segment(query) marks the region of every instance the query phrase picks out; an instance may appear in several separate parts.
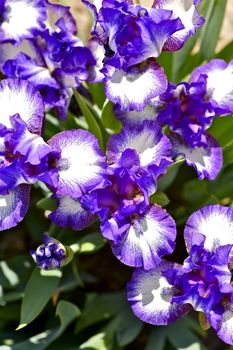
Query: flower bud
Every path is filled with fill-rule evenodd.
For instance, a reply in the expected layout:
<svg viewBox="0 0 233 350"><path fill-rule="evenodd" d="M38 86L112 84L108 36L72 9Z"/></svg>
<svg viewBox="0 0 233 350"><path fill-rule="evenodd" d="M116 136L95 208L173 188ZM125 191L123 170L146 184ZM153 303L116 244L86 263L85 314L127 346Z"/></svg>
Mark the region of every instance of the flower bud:
<svg viewBox="0 0 233 350"><path fill-rule="evenodd" d="M36 264L42 269L49 270L54 269L58 269L70 262L73 257L73 253L71 249L69 247L65 247L62 243L46 234L43 236L43 240L44 244L40 245L36 250L37 251L31 250L30 253L31 255Z"/></svg>

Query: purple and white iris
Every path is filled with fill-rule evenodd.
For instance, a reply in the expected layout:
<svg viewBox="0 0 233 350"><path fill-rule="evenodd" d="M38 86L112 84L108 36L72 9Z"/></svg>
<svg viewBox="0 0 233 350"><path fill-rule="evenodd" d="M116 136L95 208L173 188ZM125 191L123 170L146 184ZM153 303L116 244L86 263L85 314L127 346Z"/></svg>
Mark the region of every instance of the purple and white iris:
<svg viewBox="0 0 233 350"><path fill-rule="evenodd" d="M105 157L100 149L97 138L86 130L74 130L64 131L53 136L47 143L60 154L59 158L54 162L54 166L57 170L58 174L58 181L55 187L49 186L58 202L58 208L49 215L50 219L60 226L70 226L76 230L80 230L90 225L97 217L83 208L80 202L81 198L93 191L106 187L109 183L106 173L106 168Z"/></svg>
<svg viewBox="0 0 233 350"><path fill-rule="evenodd" d="M204 20L198 13L196 9L196 1L181 1L177 0L155 1L151 9L140 5L134 5L132 1L103 0L102 2L94 2L94 4L87 0L83 0L86 5L89 6L95 17L95 21L93 33L105 50L105 57L103 61L103 67L101 71L105 76L105 91L108 98L115 103L119 104L119 107L124 110L132 110L141 111L145 106L149 100L165 92L167 85L167 79L163 70L154 59L158 57L162 50L175 51L182 47L186 39L191 35L203 24Z"/></svg>
<svg viewBox="0 0 233 350"><path fill-rule="evenodd" d="M0 44L8 42L18 45L23 39L32 39L38 31L45 29L44 21L46 20L46 8L43 0L0 0Z"/></svg>
<svg viewBox="0 0 233 350"><path fill-rule="evenodd" d="M136 128L127 127L123 128L120 134L112 136L109 140L107 147L107 165L106 172L109 184L103 188L95 190L80 199L82 206L88 211L99 216L101 221L101 231L104 237L110 240L113 253L121 261L130 266L142 266L147 270L157 265L161 260L161 256L171 253L174 248L174 241L176 237L176 233L175 222L166 211L159 206L150 203L149 196L155 192L156 188L156 183L158 176L165 172L167 167L171 162L170 155L171 149L171 145L168 138L163 135L159 127L154 122L146 121Z"/></svg>
<svg viewBox="0 0 233 350"><path fill-rule="evenodd" d="M170 138L173 145L173 150L174 156L181 155L185 157L188 165L192 165L196 170L200 179L207 178L211 180L215 179L222 167L223 160L221 147L218 142L206 131L211 125L214 118L222 115L226 115L233 112L233 104L232 100L233 86L232 82L233 70L233 62L227 64L224 60L214 59L207 64L196 68L193 72L189 83L181 83L177 85L169 84L167 91L160 98L161 102L165 104L157 114L158 121L163 125L168 125L171 131Z"/></svg>
<svg viewBox="0 0 233 350"><path fill-rule="evenodd" d="M77 88L82 81L91 80L95 80L94 66L96 62L91 52L88 48L83 46L82 42L76 37L76 27L75 22L67 7L50 3L45 0L29 2L30 6L28 6L27 1L5 1L17 5L20 9L18 13L17 22L12 28L17 28L17 32L22 31L22 35L13 41L11 40L6 40L1 44L0 53L0 62L2 70L7 78L19 78L27 80L39 89L47 109L55 108L61 117L66 117L67 110L72 93L72 88ZM25 13L22 15L21 11L23 11L22 3L27 7L29 12L32 7L36 14L38 14L39 22L43 24L35 29L33 25L30 29L34 35L29 36L25 26L31 24L32 16L28 15L28 24L25 20ZM2 28L5 28L10 22L3 16Z"/></svg>
<svg viewBox="0 0 233 350"><path fill-rule="evenodd" d="M205 207L192 214L188 220L185 227L184 236L187 249L189 256L182 265L167 262L163 262L155 269L147 271L141 268L136 269L131 280L128 285L128 299L135 314L141 319L149 323L157 325L165 325L173 322L189 311L192 306L197 311L203 312L209 322L223 341L229 344L233 344L232 327L233 329L233 312L232 308L233 294L232 276L233 266L233 209L217 205Z"/></svg>
<svg viewBox="0 0 233 350"><path fill-rule="evenodd" d="M222 155L222 150L220 146L213 136L208 133L208 129L215 118L229 114L233 112L233 104L232 100L233 92L232 78L233 72L233 62L227 63L223 60L218 59L214 59L207 64L194 69L189 82L182 82L176 85L169 83L166 92L151 100L141 112L123 111L118 107L116 110L116 116L125 125L137 126L143 120L155 120L163 126L169 126L169 132L168 136L173 146L173 157L182 156L186 159L187 164L195 168L200 179L206 178L210 180L214 180L218 174L222 167L223 160Z"/></svg>
<svg viewBox="0 0 233 350"><path fill-rule="evenodd" d="M30 185L40 180L52 186L56 186L57 178L57 172L51 164L51 160L58 158L58 152L53 150L48 144L46 144L40 135L44 116L44 107L42 99L37 90L28 82L21 80L15 80L7 79L0 82L0 96L1 112L0 135L0 196L1 200L0 211L0 229L3 230L15 226L18 222L22 220L28 208L29 202Z"/></svg>
<svg viewBox="0 0 233 350"><path fill-rule="evenodd" d="M206 97L211 103L215 109L216 115L220 115L229 114L233 113L233 84L232 80L233 74L233 60L228 63L221 59L213 59L208 63L196 68L191 75L190 82L193 83L199 82L203 80L203 78L206 79L207 88Z"/></svg>
<svg viewBox="0 0 233 350"><path fill-rule="evenodd" d="M164 104L163 108L158 112L157 119L162 125L168 125L171 132L169 137L173 145L173 156L175 157L180 155L184 156L188 165L194 166L200 179L207 178L211 180L215 179L222 167L222 151L220 146L214 138L206 131L211 125L213 120L216 116L216 110L214 105L207 97L207 86L206 77L202 77L199 82L189 83L181 83L177 85L170 84L165 94L159 97Z"/></svg>

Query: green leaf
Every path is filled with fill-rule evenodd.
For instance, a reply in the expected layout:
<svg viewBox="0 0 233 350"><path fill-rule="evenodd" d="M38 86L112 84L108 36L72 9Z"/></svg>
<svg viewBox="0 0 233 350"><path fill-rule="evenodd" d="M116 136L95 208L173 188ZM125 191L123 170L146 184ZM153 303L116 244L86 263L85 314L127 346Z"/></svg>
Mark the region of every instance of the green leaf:
<svg viewBox="0 0 233 350"><path fill-rule="evenodd" d="M172 69L171 80L173 83L177 83L181 81L182 79L183 78L191 72L195 66L196 61L192 55L191 57L191 52L193 49L196 43L198 36L199 35L196 35L189 38L184 45L182 49L177 51L178 52L173 53L173 62Z"/></svg>
<svg viewBox="0 0 233 350"><path fill-rule="evenodd" d="M162 52L158 58L157 60L158 62L164 69L168 78L168 80L172 80L172 73L173 63L174 53L166 52Z"/></svg>
<svg viewBox="0 0 233 350"><path fill-rule="evenodd" d="M60 300L57 306L56 312L56 316L59 316L61 324L60 326L59 333L59 334L63 332L69 323L70 323L75 319L81 315L81 312L77 306L71 303L66 301Z"/></svg>
<svg viewBox="0 0 233 350"><path fill-rule="evenodd" d="M169 198L167 196L164 192L158 191L150 197L150 201L159 205L163 207L169 204L170 202Z"/></svg>
<svg viewBox="0 0 233 350"><path fill-rule="evenodd" d="M120 313L118 317L119 323L116 329L116 338L119 345L120 346L124 346L130 343L138 336L142 329L144 324L133 314L128 304L125 301L125 306Z"/></svg>
<svg viewBox="0 0 233 350"><path fill-rule="evenodd" d="M166 339L166 334L165 329L160 327L157 327L152 330L152 331L148 342L146 346L145 350L163 350L165 345Z"/></svg>
<svg viewBox="0 0 233 350"><path fill-rule="evenodd" d="M233 117L231 116L223 116L225 117L216 118L211 126L208 130L208 132L215 137L222 147L227 147L230 142L231 144L232 140L233 121Z"/></svg>
<svg viewBox="0 0 233 350"><path fill-rule="evenodd" d="M80 253L88 254L89 253L94 253L101 249L106 243L107 242L105 238L99 233L91 233L86 235L78 242L80 246Z"/></svg>
<svg viewBox="0 0 233 350"><path fill-rule="evenodd" d="M225 59L223 60L230 61L233 57L233 41L231 42L222 49L216 56L216 58Z"/></svg>
<svg viewBox="0 0 233 350"><path fill-rule="evenodd" d="M71 303L66 301L60 300L57 306L56 310L56 314L60 319L60 327L55 327L57 328L47 330L34 336L33 336L26 340L17 344L13 345L10 349L15 350L42 350L47 349L48 345L50 344L55 340L63 333L70 323L74 321L78 317L79 317L81 313L77 306Z"/></svg>
<svg viewBox="0 0 233 350"><path fill-rule="evenodd" d="M84 349L89 350L119 350L119 347L115 343L114 336L119 325L119 320L120 319L116 318L112 320L106 325L106 326L102 328L98 334L93 336L84 343L79 346L78 350Z"/></svg>
<svg viewBox="0 0 233 350"><path fill-rule="evenodd" d="M44 198L40 199L36 204L37 207L43 210L48 210L52 211L56 209L56 200L51 198L51 194L48 195Z"/></svg>
<svg viewBox="0 0 233 350"><path fill-rule="evenodd" d="M196 327L199 331L200 328L196 321L192 320L190 316L185 316L185 317L168 326L164 327L157 327L152 331L147 345L145 350L167 350L167 344L172 344L168 347L177 350L207 350L201 340L196 334Z"/></svg>
<svg viewBox="0 0 233 350"><path fill-rule="evenodd" d="M184 163L184 160L179 160L168 167L167 170L166 174L161 177L158 181L158 191L165 191L172 183L175 179L181 165L182 164Z"/></svg>
<svg viewBox="0 0 233 350"><path fill-rule="evenodd" d="M187 320L187 316L177 321L173 324L166 327L167 336L169 340L170 343L178 350L202 350L206 349L202 343L201 342L199 338L194 332L191 326ZM181 330L182 332L182 337L181 334Z"/></svg>
<svg viewBox="0 0 233 350"><path fill-rule="evenodd" d="M11 321L13 320L17 322L20 313L20 309L18 304L14 303L15 304L10 304L3 307L0 307L0 320L7 320Z"/></svg>
<svg viewBox="0 0 233 350"><path fill-rule="evenodd" d="M209 191L219 198L224 199L230 197L231 200L233 197L233 164L231 164L224 169L223 169L215 181L208 182L208 185Z"/></svg>
<svg viewBox="0 0 233 350"><path fill-rule="evenodd" d="M115 293L113 294L106 294L95 296L90 300L86 304L84 308L81 316L77 324L76 331L79 332L84 329L100 321L109 319L109 318L114 316L114 315L118 314L122 306L122 304L125 305L125 293Z"/></svg>
<svg viewBox="0 0 233 350"><path fill-rule="evenodd" d="M22 302L21 313L20 324L17 329L20 329L24 327L29 323L33 321L40 313L46 305L50 299L52 295L56 290L60 281L62 274L61 270L53 270L49 271L41 270L36 267L33 272L29 280L25 290L25 294Z"/></svg>
<svg viewBox="0 0 233 350"><path fill-rule="evenodd" d="M58 118L56 117L55 117L49 113L46 113L45 117L46 119L46 126L44 135L44 139L47 140L49 139L56 134L61 131L62 131L61 123L60 123Z"/></svg>
<svg viewBox="0 0 233 350"><path fill-rule="evenodd" d="M80 346L78 349L79 350L85 349L86 350L110 350L112 346L109 343L106 339L106 333L102 332L93 336L81 345Z"/></svg>
<svg viewBox="0 0 233 350"><path fill-rule="evenodd" d="M115 115L113 111L113 105L109 100L104 106L102 111L101 118L102 123L106 129L110 129L108 130L113 131L116 133L119 133L122 127L120 121L116 119Z"/></svg>
<svg viewBox="0 0 233 350"><path fill-rule="evenodd" d="M213 0L209 1L209 5L206 17L206 22L203 27L201 37L201 43L199 53L200 62L204 59L209 60L214 56L219 35L221 29L225 11L226 4L227 0Z"/></svg>
<svg viewBox="0 0 233 350"><path fill-rule="evenodd" d="M32 266L32 258L27 255L21 255L16 257L15 257L6 261L1 261L0 264L0 286L4 288L10 289L14 289L19 286L23 286L29 278Z"/></svg>
<svg viewBox="0 0 233 350"><path fill-rule="evenodd" d="M193 207L197 207L202 206L200 205L206 201L206 200L210 195L206 181L200 181L197 179L195 179L188 182L186 182L183 188L183 197L187 203Z"/></svg>
<svg viewBox="0 0 233 350"><path fill-rule="evenodd" d="M97 83L95 84L88 84L88 89L89 91L92 95L94 101L98 107L98 108L102 109L103 106L106 99L106 97L104 91L104 84L102 83Z"/></svg>
<svg viewBox="0 0 233 350"><path fill-rule="evenodd" d="M86 104L82 96L75 90L74 89L74 93L77 103L78 103L81 110L86 119L89 129L89 131L95 135L98 139L100 143L101 148L103 148L103 138L102 133L100 127L97 122L94 115L92 113Z"/></svg>
<svg viewBox="0 0 233 350"><path fill-rule="evenodd" d="M224 162L223 166L225 167L233 162L233 141L232 137L233 121L233 117L231 116L225 116L220 118L216 118L213 123L209 130L209 131L216 139L219 142L223 149Z"/></svg>

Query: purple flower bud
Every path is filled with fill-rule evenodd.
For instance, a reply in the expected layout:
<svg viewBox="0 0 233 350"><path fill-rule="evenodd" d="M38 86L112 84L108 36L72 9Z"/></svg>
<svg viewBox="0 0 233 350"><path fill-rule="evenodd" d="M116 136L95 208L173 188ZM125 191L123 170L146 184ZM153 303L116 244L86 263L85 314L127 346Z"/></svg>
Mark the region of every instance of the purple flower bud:
<svg viewBox="0 0 233 350"><path fill-rule="evenodd" d="M43 269L47 270L60 268L66 264L68 259L68 252L65 246L61 243L55 239L45 234L43 238L43 240L44 244L40 245L36 250L37 251L31 250L30 252L32 257L37 265L42 269Z"/></svg>

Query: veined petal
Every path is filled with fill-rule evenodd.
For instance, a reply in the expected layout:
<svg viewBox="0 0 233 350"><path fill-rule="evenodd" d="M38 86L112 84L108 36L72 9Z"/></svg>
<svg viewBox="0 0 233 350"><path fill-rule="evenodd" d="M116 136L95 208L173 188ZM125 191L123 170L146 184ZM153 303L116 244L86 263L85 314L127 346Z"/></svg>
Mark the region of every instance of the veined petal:
<svg viewBox="0 0 233 350"><path fill-rule="evenodd" d="M227 302L223 302L223 305L218 308L215 309L210 312L210 316L208 318L211 325L215 330L217 333L218 337L226 343L232 345L233 345L233 312L232 303L225 301Z"/></svg>
<svg viewBox="0 0 233 350"><path fill-rule="evenodd" d="M184 232L184 237L188 252L194 244L198 245L200 241L202 235L205 237L204 248L211 251L215 251L218 247L223 245L232 244L233 240L233 208L216 205L211 205L200 209L192 214L189 218L186 224Z"/></svg>
<svg viewBox="0 0 233 350"><path fill-rule="evenodd" d="M105 171L105 158L99 147L98 142L94 135L87 131L78 129L80 130L70 130L61 132L51 138L48 142L53 148L61 151L61 155L56 165L59 175L59 182L56 191L56 195L66 196L70 196L74 198L77 198L86 193L97 188L105 187L104 186L106 180Z"/></svg>
<svg viewBox="0 0 233 350"><path fill-rule="evenodd" d="M92 12L94 16L97 16L97 14L99 11L102 5L102 0L82 0L82 1Z"/></svg>
<svg viewBox="0 0 233 350"><path fill-rule="evenodd" d="M146 271L141 268L136 268L127 288L127 298L135 315L140 319L145 322L157 325L166 325L175 321L187 313L190 309L190 305L180 305L176 303L171 303L171 299L176 292L175 286L170 285L167 280L162 274L164 270L173 268L173 263L164 262L153 270Z"/></svg>
<svg viewBox="0 0 233 350"><path fill-rule="evenodd" d="M69 7L60 5L58 4L54 4L47 2L46 1L46 6L47 20L45 23L47 28L52 32L54 32L58 31L58 27L57 24L59 24L59 20L63 20L67 29L69 33L76 34L77 30L75 21L71 13L70 12Z"/></svg>
<svg viewBox="0 0 233 350"><path fill-rule="evenodd" d="M15 58L19 53L23 53L28 56L32 59L36 61L39 66L42 61L43 63L43 59L40 52L38 48L35 44L33 40L25 40L27 39L23 40L19 46L16 46L11 43L4 43L0 45L0 64L2 65L8 60Z"/></svg>
<svg viewBox="0 0 233 350"><path fill-rule="evenodd" d="M34 60L29 57L23 53L19 53L14 59L9 60L5 63L3 67L3 71L7 77L13 78L18 77L16 78L24 79L28 81L39 89L41 85L46 85L59 90L60 87L58 83L52 76L48 68L41 66Z"/></svg>
<svg viewBox="0 0 233 350"><path fill-rule="evenodd" d="M196 30L204 24L204 17L200 16L196 9L194 0L155 0L153 6L153 7L163 9L172 10L173 12L171 18L180 18L181 21L184 27L184 29L179 30L172 35L166 42L162 50L175 51L181 48L188 37L196 32Z"/></svg>
<svg viewBox="0 0 233 350"><path fill-rule="evenodd" d="M149 100L165 92L167 85L167 78L162 68L152 59L150 59L139 65L130 67L127 72L108 66L107 69L104 73L107 75L106 80L105 91L107 96L112 102L117 103L125 110L131 110L142 111Z"/></svg>
<svg viewBox="0 0 233 350"><path fill-rule="evenodd" d="M123 125L133 125L135 126L142 123L145 120L156 120L158 114L159 108L162 104L158 97L153 99L145 106L143 110L139 112L135 111L125 111L120 109L120 106L117 106L114 111L117 119L119 119ZM153 100L155 100L155 103L152 103Z"/></svg>
<svg viewBox="0 0 233 350"><path fill-rule="evenodd" d="M104 46L99 44L98 40L96 38L92 38L88 43L88 47L90 50L93 56L96 61L96 64L95 64L90 72L90 78L92 83L101 82L103 82L104 78L104 74L99 71L103 68L103 61L105 57L105 51Z"/></svg>
<svg viewBox="0 0 233 350"><path fill-rule="evenodd" d="M7 136L5 142L6 145L13 155L17 156L19 154L24 157L24 162L32 165L36 165L40 164L43 158L47 155L53 152L53 149L45 142L41 136L31 133L28 130L25 122L23 122L19 115L16 115L11 118L13 126L14 126L15 132Z"/></svg>
<svg viewBox="0 0 233 350"><path fill-rule="evenodd" d="M33 38L35 30L41 30L45 27L43 23L46 18L46 14L44 2L40 0L6 0L4 13L5 17L1 25L0 32L0 42L5 42L10 41L18 43L22 40L26 38Z"/></svg>
<svg viewBox="0 0 233 350"><path fill-rule="evenodd" d="M146 168L152 172L156 176L164 172L167 166L171 163L171 159L169 157L171 153L171 146L170 142L168 138L162 134L160 126L156 122L150 121L144 121L143 123L136 126L125 126L122 130L120 134L113 135L109 140L107 147L107 159L110 164L117 162L122 155L122 153L128 149L135 150L139 157L141 167Z"/></svg>
<svg viewBox="0 0 233 350"><path fill-rule="evenodd" d="M0 231L5 230L15 226L23 219L28 209L29 205L30 185L19 185L16 189L12 190L6 195L0 195Z"/></svg>
<svg viewBox="0 0 233 350"><path fill-rule="evenodd" d="M183 142L179 135L173 134L170 138L173 147L173 151L175 156L180 155L184 156L188 165L193 166L197 172L198 176L200 180L206 178L210 180L214 180L220 172L223 163L222 150L220 146L214 138L210 135L206 133L206 139L208 147L206 148L202 147L198 147L192 148Z"/></svg>
<svg viewBox="0 0 233 350"><path fill-rule="evenodd" d="M0 123L4 125L9 128L12 128L11 117L16 114L19 114L22 120L26 123L28 128L30 132L40 134L44 115L44 106L41 95L39 93L36 88L26 81L17 79L5 79L0 82L0 98L1 112Z"/></svg>
<svg viewBox="0 0 233 350"><path fill-rule="evenodd" d="M83 209L79 201L79 200L68 197L59 197L58 200L58 208L49 215L49 218L57 225L61 227L72 227L73 230L81 230L87 227L92 224L96 220L96 216Z"/></svg>
<svg viewBox="0 0 233 350"><path fill-rule="evenodd" d="M174 221L170 215L164 209L157 205L153 205L147 213L140 217L137 217L133 220L131 225L124 235L122 235L122 239L118 242L112 244L112 250L115 256L122 262L127 265L137 267L142 267L147 270L153 268L159 264L161 260L161 257L172 252L175 246L176 230L176 226Z"/></svg>
<svg viewBox="0 0 233 350"><path fill-rule="evenodd" d="M223 110L220 112L227 113L233 113L233 59L229 64L223 60L219 59L213 59L208 63L196 68L192 73L190 81L195 82L201 79L202 75L207 75L207 96L216 102L218 107Z"/></svg>

